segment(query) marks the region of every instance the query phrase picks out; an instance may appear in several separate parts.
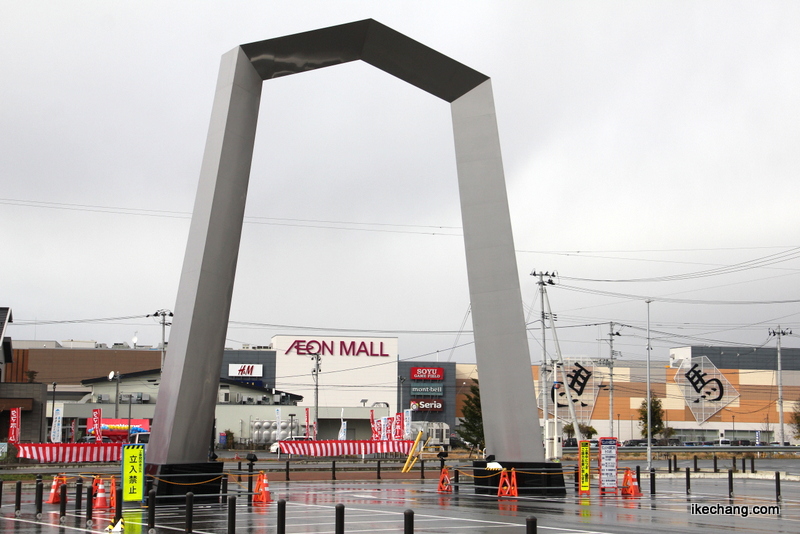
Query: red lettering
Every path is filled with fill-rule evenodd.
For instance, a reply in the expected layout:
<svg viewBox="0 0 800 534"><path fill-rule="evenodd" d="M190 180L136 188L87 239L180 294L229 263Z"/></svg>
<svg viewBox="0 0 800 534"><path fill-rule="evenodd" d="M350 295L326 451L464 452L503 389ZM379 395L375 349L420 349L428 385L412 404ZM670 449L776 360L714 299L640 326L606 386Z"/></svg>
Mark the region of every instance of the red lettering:
<svg viewBox="0 0 800 534"><path fill-rule="evenodd" d="M320 344L319 342L315 340L311 340L306 343L306 347L305 348L308 354L316 354L320 352Z"/></svg>
<svg viewBox="0 0 800 534"><path fill-rule="evenodd" d="M323 341L322 343L321 341L322 348L321 353L324 354L333 354L334 346L334 342L332 341L327 342Z"/></svg>
<svg viewBox="0 0 800 534"><path fill-rule="evenodd" d="M304 340L295 340L286 351L285 354L289 354L294 348L296 350L298 354L305 354L300 352L303 348L304 344Z"/></svg>
<svg viewBox="0 0 800 534"><path fill-rule="evenodd" d="M344 341L340 341L340 355L356 355L356 349L354 341L349 342L349 344Z"/></svg>
<svg viewBox="0 0 800 534"><path fill-rule="evenodd" d="M359 345L356 355L360 355L362 354L369 355L369 352L366 346L366 342L362 341Z"/></svg>
<svg viewBox="0 0 800 534"><path fill-rule="evenodd" d="M384 357L388 357L389 355L388 353L384 353L384 343L382 342L380 342L380 353L379 355Z"/></svg>

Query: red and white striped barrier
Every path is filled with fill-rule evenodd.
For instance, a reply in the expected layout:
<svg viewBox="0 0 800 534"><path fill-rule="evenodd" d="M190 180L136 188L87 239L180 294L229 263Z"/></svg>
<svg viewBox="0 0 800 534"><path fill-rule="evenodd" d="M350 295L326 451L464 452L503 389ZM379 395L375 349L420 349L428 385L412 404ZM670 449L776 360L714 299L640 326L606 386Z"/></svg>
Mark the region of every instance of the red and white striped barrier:
<svg viewBox="0 0 800 534"><path fill-rule="evenodd" d="M75 463L98 462L113 462L121 460L121 443L79 444L20 444L16 445L19 458L25 458L37 460L43 463Z"/></svg>
<svg viewBox="0 0 800 534"><path fill-rule="evenodd" d="M381 453L399 453L407 455L415 442L406 440L398 441L335 440L326 440L322 441L279 441L281 454L288 454L314 456L330 456L361 455Z"/></svg>

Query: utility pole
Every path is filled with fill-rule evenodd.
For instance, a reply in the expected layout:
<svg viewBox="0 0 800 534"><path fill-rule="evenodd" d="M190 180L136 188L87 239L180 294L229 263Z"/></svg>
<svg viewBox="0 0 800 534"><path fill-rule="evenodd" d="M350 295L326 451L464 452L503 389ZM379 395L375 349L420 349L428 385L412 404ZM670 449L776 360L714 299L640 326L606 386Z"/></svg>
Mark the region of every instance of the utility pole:
<svg viewBox="0 0 800 534"><path fill-rule="evenodd" d="M646 379L647 385L647 401L646 405L647 409L646 425L647 439L647 471L650 472L652 465L652 437L651 414L651 384L650 369L651 351L650 328L650 303L653 301L649 299L645 301L647 305L647 348L646 346L647 362L646 371L647 375Z"/></svg>
<svg viewBox="0 0 800 534"><path fill-rule="evenodd" d="M168 317L173 317L173 312L167 309L161 309L151 314L149 314L145 317L160 317L160 321L162 329L161 357L161 369L163 373L163 369L165 361L165 330L166 326L171 326L171 322L168 323L166 319Z"/></svg>
<svg viewBox="0 0 800 534"><path fill-rule="evenodd" d="M320 363L321 359L320 354L317 353L310 356L314 363L314 367L312 370L312 374L315 383L314 400L315 411L314 416L314 439L317 439L318 425L318 412L319 404L318 400L319 382L319 375L321 367Z"/></svg>
<svg viewBox="0 0 800 534"><path fill-rule="evenodd" d="M542 364L540 368L540 384L542 403L544 430L543 435L545 446L545 453L547 461L552 459L548 454L549 451L555 451L555 447L553 447L550 440L553 438L550 434L549 429L549 396L550 392L548 374L548 365L546 347L546 314L544 304L544 283L543 279L544 273L532 271L531 276L538 276L538 282L540 294L541 321L542 339L541 343L542 347Z"/></svg>
<svg viewBox="0 0 800 534"><path fill-rule="evenodd" d="M566 372L564 368L562 355L558 340L554 322L554 318L544 284L542 289L547 307L548 316L556 350L557 358L557 366L561 371L561 376L565 391L570 416L576 435L579 435L579 425L571 395L570 388L568 384ZM549 285L554 285L552 279L548 280ZM558 405L558 401L556 397L555 402L556 410ZM557 429L558 420L556 416L555 420Z"/></svg>
<svg viewBox="0 0 800 534"><path fill-rule="evenodd" d="M609 368L609 383L608 387L609 395L609 436L615 435L614 432L613 418L614 414L613 393L614 387L614 359L618 352L613 349L614 336L620 336L620 333L614 331L614 323L610 322L609 340L610 352L610 357L607 359L600 359L596 360L596 363ZM605 388L607 386L598 386L601 388Z"/></svg>
<svg viewBox="0 0 800 534"><path fill-rule="evenodd" d="M783 446L785 442L784 427L784 412L782 388L782 369L781 346L781 337L784 335L790 335L792 334L791 330L781 330L780 326L778 326L777 330L770 330L769 335L777 337L777 375L778 397L777 402L779 410L779 424L780 446Z"/></svg>

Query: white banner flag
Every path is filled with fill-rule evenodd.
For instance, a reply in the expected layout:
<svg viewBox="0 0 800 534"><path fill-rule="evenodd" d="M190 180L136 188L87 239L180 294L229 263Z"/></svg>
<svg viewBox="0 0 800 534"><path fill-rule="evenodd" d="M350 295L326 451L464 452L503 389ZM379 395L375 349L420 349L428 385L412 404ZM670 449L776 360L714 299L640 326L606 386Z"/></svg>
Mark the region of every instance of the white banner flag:
<svg viewBox="0 0 800 534"><path fill-rule="evenodd" d="M62 407L56 407L53 411L53 419L50 438L52 443L61 443L62 425Z"/></svg>

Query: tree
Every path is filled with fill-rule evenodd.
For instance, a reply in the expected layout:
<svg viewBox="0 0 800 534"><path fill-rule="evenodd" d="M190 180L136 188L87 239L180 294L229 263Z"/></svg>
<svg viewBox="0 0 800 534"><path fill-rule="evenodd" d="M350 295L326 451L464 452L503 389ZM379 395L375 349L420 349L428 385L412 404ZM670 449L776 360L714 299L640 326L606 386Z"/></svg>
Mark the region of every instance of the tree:
<svg viewBox="0 0 800 534"><path fill-rule="evenodd" d="M651 424L649 429L652 433L651 436L663 433L665 428L664 421L664 413L662 407L661 400L651 392ZM647 417L647 400L643 400L639 409L639 425L641 434L644 439L648 438Z"/></svg>
<svg viewBox="0 0 800 534"><path fill-rule="evenodd" d="M579 431L582 436L586 439L591 439L597 434L597 430L594 427L587 424L583 424L579 423Z"/></svg>
<svg viewBox="0 0 800 534"><path fill-rule="evenodd" d="M470 391L465 398L462 410L463 417L460 426L457 432L461 437L465 441L480 449L485 448L485 441L482 417L482 411L479 384L477 380L473 380L473 384L470 387Z"/></svg>
<svg viewBox="0 0 800 534"><path fill-rule="evenodd" d="M567 438L571 438L575 435L575 431L572 423L568 423L562 427L562 431L565 435L566 433Z"/></svg>
<svg viewBox="0 0 800 534"><path fill-rule="evenodd" d="M794 438L800 438L800 397L794 403L792 409L793 410L790 416L789 421L790 428L792 429Z"/></svg>
<svg viewBox="0 0 800 534"><path fill-rule="evenodd" d="M579 423L578 428L580 435L585 439L592 439L597 433L595 428L587 424ZM575 434L572 422L563 426L562 431L568 438L572 438Z"/></svg>

